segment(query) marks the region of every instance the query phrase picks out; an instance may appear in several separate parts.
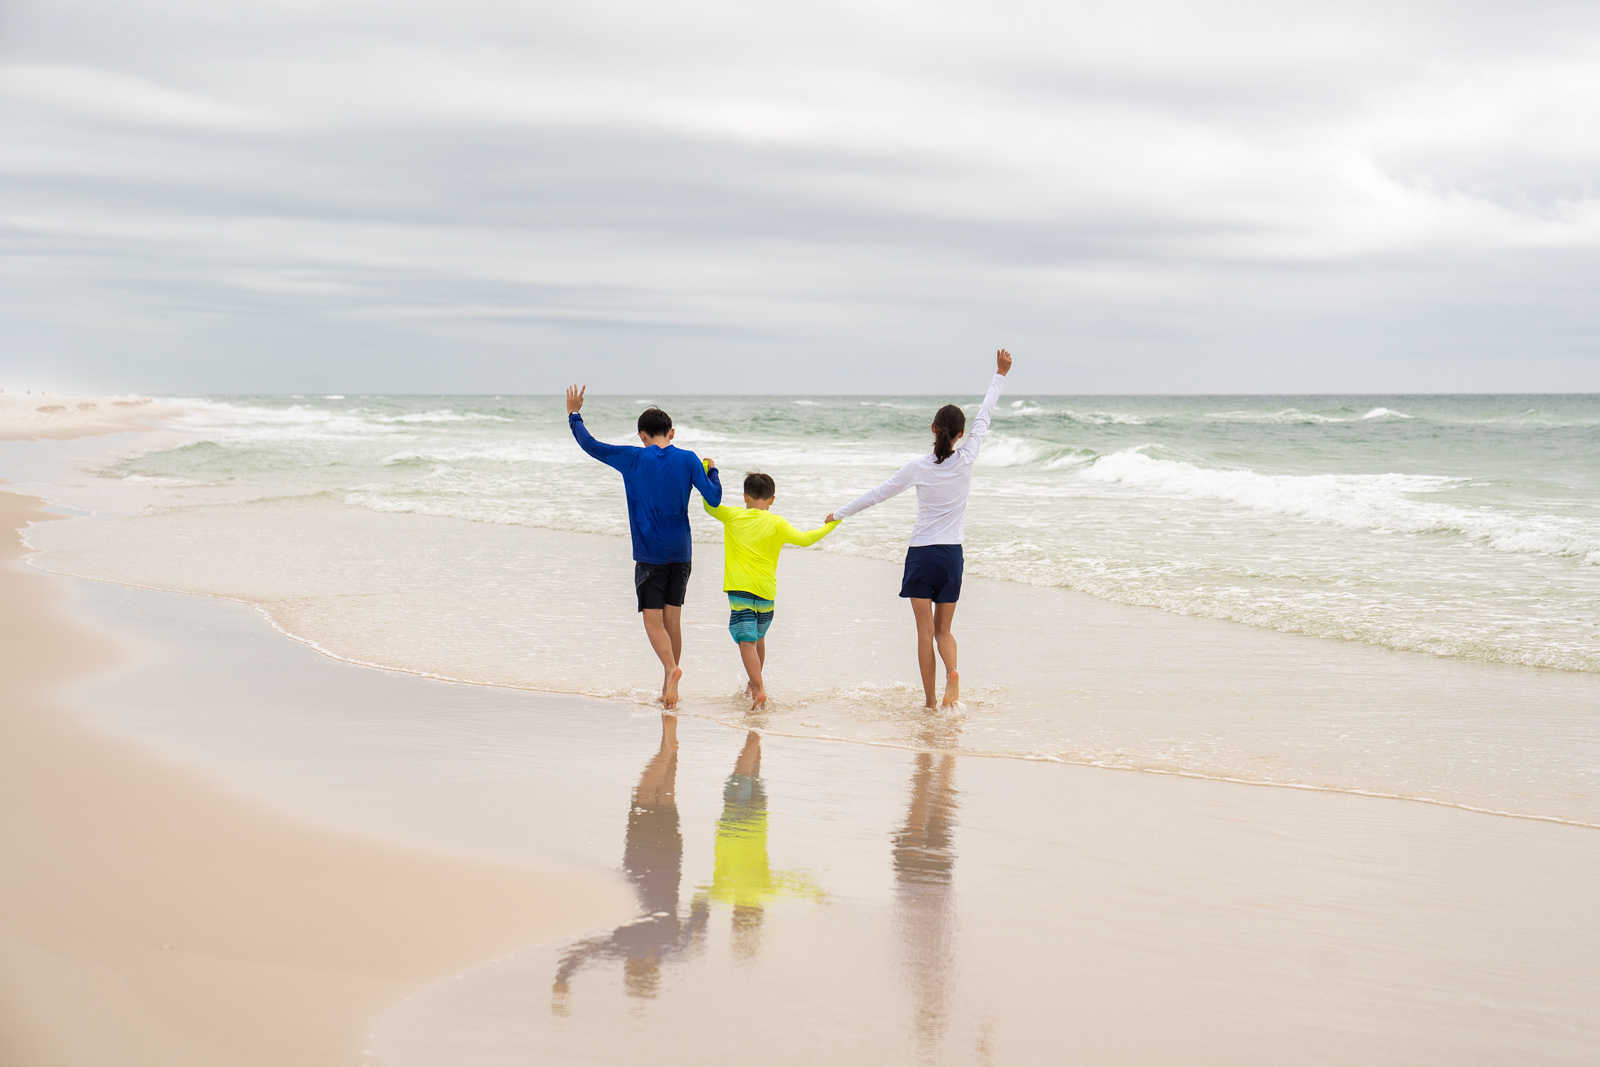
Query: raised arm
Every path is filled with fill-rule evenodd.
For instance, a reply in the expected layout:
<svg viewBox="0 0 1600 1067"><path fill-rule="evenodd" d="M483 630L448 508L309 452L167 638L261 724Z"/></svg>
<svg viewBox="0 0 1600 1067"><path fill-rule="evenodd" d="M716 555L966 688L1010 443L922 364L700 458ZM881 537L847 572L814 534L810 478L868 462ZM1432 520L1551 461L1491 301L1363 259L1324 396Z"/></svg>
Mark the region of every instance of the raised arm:
<svg viewBox="0 0 1600 1067"><path fill-rule="evenodd" d="M997 353L997 371L992 380L965 442L959 451L967 456L968 461L974 460L989 430L993 411L1002 390L1006 377L1013 361L1009 352L1002 348Z"/></svg>
<svg viewBox="0 0 1600 1067"><path fill-rule="evenodd" d="M633 446L620 446L597 441L587 429L580 413L583 405L586 387L569 386L566 392L566 404L571 432L581 448L592 457L617 469L631 451Z"/></svg>
<svg viewBox="0 0 1600 1067"><path fill-rule="evenodd" d="M916 461L914 460L906 464L887 480L875 488L868 491L830 515L829 521L842 520L903 492L914 484Z"/></svg>
<svg viewBox="0 0 1600 1067"><path fill-rule="evenodd" d="M779 531L784 543L805 547L815 544L828 534L840 524L838 520L829 521L822 526L812 530L801 532L786 520L782 520Z"/></svg>

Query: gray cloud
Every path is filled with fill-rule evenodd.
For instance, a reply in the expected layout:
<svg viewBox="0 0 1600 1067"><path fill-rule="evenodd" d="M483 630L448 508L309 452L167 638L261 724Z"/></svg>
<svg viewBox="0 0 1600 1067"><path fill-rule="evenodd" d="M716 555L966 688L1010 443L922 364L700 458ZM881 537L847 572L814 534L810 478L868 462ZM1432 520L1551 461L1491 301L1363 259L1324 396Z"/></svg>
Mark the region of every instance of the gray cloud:
<svg viewBox="0 0 1600 1067"><path fill-rule="evenodd" d="M1300 4L819 4L770 10L728 3L380 5L339 1L232 9L173 0L69 1L14 9L0 32L0 383L163 390L548 391L574 376L620 391L927 391L964 385L973 361L1000 342L1027 353L1038 391L1599 390L1600 16L1590 5Z"/></svg>

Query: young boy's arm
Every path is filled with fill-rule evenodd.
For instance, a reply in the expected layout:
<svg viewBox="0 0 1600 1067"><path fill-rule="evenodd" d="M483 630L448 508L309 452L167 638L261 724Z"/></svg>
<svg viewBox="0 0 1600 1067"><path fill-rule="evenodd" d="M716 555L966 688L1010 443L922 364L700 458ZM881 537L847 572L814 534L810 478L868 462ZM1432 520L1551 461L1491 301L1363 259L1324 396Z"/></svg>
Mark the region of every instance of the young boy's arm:
<svg viewBox="0 0 1600 1067"><path fill-rule="evenodd" d="M579 446L588 454L598 460L620 470L620 464L633 449L629 446L614 445L598 441L588 432L580 413L584 398L584 389L575 386L567 388L566 401L570 429Z"/></svg>
<svg viewBox="0 0 1600 1067"><path fill-rule="evenodd" d="M836 528L839 524L838 520L831 521L818 528L804 532L800 531L784 519L780 521L779 531L784 543L805 547L815 544Z"/></svg>
<svg viewBox="0 0 1600 1067"><path fill-rule="evenodd" d="M725 505L713 505L702 496L702 505L707 514L720 521L725 523L731 519L735 508Z"/></svg>

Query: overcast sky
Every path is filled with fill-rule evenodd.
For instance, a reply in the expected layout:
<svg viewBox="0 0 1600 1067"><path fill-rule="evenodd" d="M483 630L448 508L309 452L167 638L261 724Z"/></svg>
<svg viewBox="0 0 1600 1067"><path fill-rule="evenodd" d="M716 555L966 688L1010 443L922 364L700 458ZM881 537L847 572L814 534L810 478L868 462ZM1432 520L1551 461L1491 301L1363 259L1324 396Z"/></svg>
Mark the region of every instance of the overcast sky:
<svg viewBox="0 0 1600 1067"><path fill-rule="evenodd" d="M1600 391L1600 3L1320 0L1281 2L830 2L391 0L23 0L0 6L0 386L150 391L550 392L574 378L605 392L937 392L969 385L1004 343L1018 355L1020 392Z"/></svg>

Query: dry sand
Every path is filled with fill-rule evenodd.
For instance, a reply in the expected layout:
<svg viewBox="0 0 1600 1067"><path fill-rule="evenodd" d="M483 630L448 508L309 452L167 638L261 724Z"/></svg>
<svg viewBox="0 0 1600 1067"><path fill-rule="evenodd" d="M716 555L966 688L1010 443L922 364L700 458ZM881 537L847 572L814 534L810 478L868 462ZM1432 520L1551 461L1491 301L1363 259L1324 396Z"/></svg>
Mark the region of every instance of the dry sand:
<svg viewBox="0 0 1600 1067"><path fill-rule="evenodd" d="M530 943L626 918L632 902L620 881L581 871L542 870L428 851L298 823L217 787L133 744L94 733L52 698L59 685L114 662L124 651L66 619L55 600L58 580L19 568L20 539L8 533L0 560L0 631L6 699L0 715L0 841L8 876L0 882L0 1062L31 1067L65 1064L168 1067L282 1064L286 1067L359 1063L368 1019L411 989ZM29 498L0 493L0 530L47 518Z"/></svg>
<svg viewBox="0 0 1600 1067"><path fill-rule="evenodd" d="M150 421L181 413L181 406L140 397L36 395L5 393L0 395L0 441L51 439L56 440L145 429Z"/></svg>

